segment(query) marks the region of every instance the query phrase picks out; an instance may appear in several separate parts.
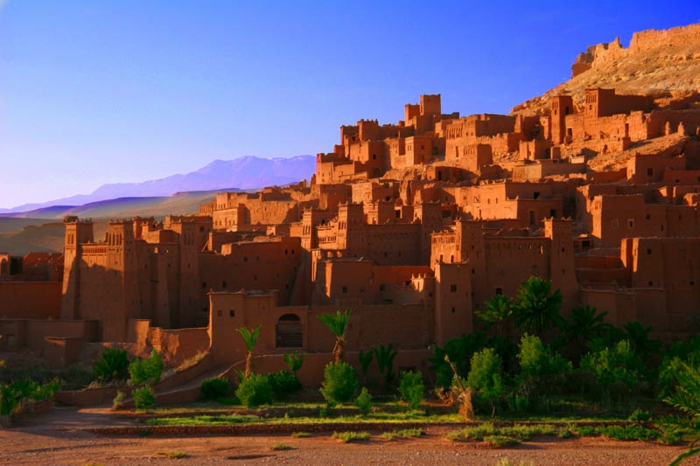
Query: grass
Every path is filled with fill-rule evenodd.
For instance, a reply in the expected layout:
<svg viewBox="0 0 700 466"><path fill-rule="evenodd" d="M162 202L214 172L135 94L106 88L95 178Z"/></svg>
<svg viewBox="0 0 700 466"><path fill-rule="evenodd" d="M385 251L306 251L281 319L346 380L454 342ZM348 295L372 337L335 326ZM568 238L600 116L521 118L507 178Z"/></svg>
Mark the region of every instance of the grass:
<svg viewBox="0 0 700 466"><path fill-rule="evenodd" d="M390 441L396 440L398 438L416 438L425 435L424 429L420 428L416 428L412 429L408 429L396 430L389 432L382 433L382 437Z"/></svg>
<svg viewBox="0 0 700 466"><path fill-rule="evenodd" d="M157 426L161 426L176 425L180 426L203 425L230 425L256 423L260 422L260 418L256 416L244 415L237 415L207 415L188 417L169 417L155 418L146 420L146 425Z"/></svg>
<svg viewBox="0 0 700 466"><path fill-rule="evenodd" d="M308 432L295 432L290 435L294 438L308 438L312 436L312 434Z"/></svg>
<svg viewBox="0 0 700 466"><path fill-rule="evenodd" d="M491 435L483 437L483 442L492 447L498 448L502 448L510 446L514 446L519 444L522 442L518 439L510 436L502 435Z"/></svg>
<svg viewBox="0 0 700 466"><path fill-rule="evenodd" d="M184 451L159 451L155 454L173 459L181 459L187 457L187 453Z"/></svg>
<svg viewBox="0 0 700 466"><path fill-rule="evenodd" d="M334 432L332 437L336 439L341 440L345 443L348 443L362 441L366 441L370 439L370 434L367 432Z"/></svg>
<svg viewBox="0 0 700 466"><path fill-rule="evenodd" d="M481 425L466 428L448 433L447 438L453 441L486 441L486 437L507 437L515 439L521 442L529 440L534 436L543 435L557 435L557 430L555 426L550 424L532 425L520 425L497 427L491 423L486 423Z"/></svg>
<svg viewBox="0 0 700 466"><path fill-rule="evenodd" d="M661 435L659 431L655 429L648 429L638 425L630 425L625 427L617 426L600 426L597 430L600 434L611 439L628 441L637 440L641 440L645 441L649 440L656 439Z"/></svg>
<svg viewBox="0 0 700 466"><path fill-rule="evenodd" d="M292 448L291 446L281 443L274 443L270 448L270 450L275 451L282 451L291 450Z"/></svg>

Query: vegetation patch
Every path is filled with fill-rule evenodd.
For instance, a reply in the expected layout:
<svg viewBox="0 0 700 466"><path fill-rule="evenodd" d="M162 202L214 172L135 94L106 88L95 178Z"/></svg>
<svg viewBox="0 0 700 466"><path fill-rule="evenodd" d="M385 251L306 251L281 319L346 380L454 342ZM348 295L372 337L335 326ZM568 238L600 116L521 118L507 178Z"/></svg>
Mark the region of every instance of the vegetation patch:
<svg viewBox="0 0 700 466"><path fill-rule="evenodd" d="M308 438L312 436L312 434L308 432L295 432L290 435L294 438Z"/></svg>
<svg viewBox="0 0 700 466"><path fill-rule="evenodd" d="M167 417L148 419L145 424L152 426L183 426L206 425L233 425L250 423L254 423L260 420L257 416L241 415L227 415L213 416L206 415L202 416L182 417Z"/></svg>
<svg viewBox="0 0 700 466"><path fill-rule="evenodd" d="M292 448L291 446L281 443L274 443L270 448L270 450L275 451L282 451L291 450Z"/></svg>
<svg viewBox="0 0 700 466"><path fill-rule="evenodd" d="M641 440L646 441L659 438L661 434L657 429L648 429L638 425L631 425L629 426L602 426L597 429L598 433L606 437L617 440L631 441L634 440Z"/></svg>
<svg viewBox="0 0 700 466"><path fill-rule="evenodd" d="M382 434L382 437L388 440L392 441L398 438L417 438L425 435L424 429L420 428L416 428L412 429L408 429L394 430L390 432L386 432Z"/></svg>
<svg viewBox="0 0 700 466"><path fill-rule="evenodd" d="M362 441L367 441L371 438L369 432L334 432L332 437L336 439L341 440L345 443L357 442Z"/></svg>
<svg viewBox="0 0 700 466"><path fill-rule="evenodd" d="M158 450L157 455L164 456L173 459L181 459L187 457L187 453L184 451L159 451Z"/></svg>
<svg viewBox="0 0 700 466"><path fill-rule="evenodd" d="M519 439L512 437L504 435L491 435L483 437L483 442L489 446L495 448L501 448L518 445L522 442Z"/></svg>

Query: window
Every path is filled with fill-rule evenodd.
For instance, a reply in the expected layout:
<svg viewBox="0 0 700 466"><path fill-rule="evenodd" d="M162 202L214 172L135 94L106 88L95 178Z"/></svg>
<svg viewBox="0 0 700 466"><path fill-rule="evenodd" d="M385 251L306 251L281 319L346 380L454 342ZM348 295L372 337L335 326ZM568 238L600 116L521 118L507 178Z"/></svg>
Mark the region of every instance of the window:
<svg viewBox="0 0 700 466"><path fill-rule="evenodd" d="M646 172L648 176L653 176L653 168L647 168Z"/></svg>
<svg viewBox="0 0 700 466"><path fill-rule="evenodd" d="M207 284L208 283L204 282L202 284L202 289L206 289L207 288Z"/></svg>
<svg viewBox="0 0 700 466"><path fill-rule="evenodd" d="M646 214L646 217L645 217L648 222L650 219L650 214Z"/></svg>
<svg viewBox="0 0 700 466"><path fill-rule="evenodd" d="M220 318L221 317L223 313L222 314L222 310L217 310L217 314Z"/></svg>
<svg viewBox="0 0 700 466"><path fill-rule="evenodd" d="M632 228L634 228L635 221L633 220L635 219L628 219L627 222L627 227L631 229Z"/></svg>
<svg viewBox="0 0 700 466"><path fill-rule="evenodd" d="M348 290L347 286L343 286L342 289L342 293L347 293L348 291Z"/></svg>
<svg viewBox="0 0 700 466"><path fill-rule="evenodd" d="M496 295L502 295L503 293L503 289L501 287L497 287L495 291Z"/></svg>
<svg viewBox="0 0 700 466"><path fill-rule="evenodd" d="M286 314L280 317L276 325L276 348L299 348L303 347L303 337L301 320L296 314Z"/></svg>
<svg viewBox="0 0 700 466"><path fill-rule="evenodd" d="M613 219L611 223L611 225L613 229L617 229L619 225L618 219Z"/></svg>
<svg viewBox="0 0 700 466"><path fill-rule="evenodd" d="M457 286L456 284L452 284L451 286L450 284L450 292L455 293L457 292Z"/></svg>
<svg viewBox="0 0 700 466"><path fill-rule="evenodd" d="M652 250L651 249L647 249L647 255L651 255L652 254Z"/></svg>
<svg viewBox="0 0 700 466"><path fill-rule="evenodd" d="M235 310L230 310L229 313L230 317L235 317Z"/></svg>
<svg viewBox="0 0 700 466"><path fill-rule="evenodd" d="M379 291L384 292L385 290L385 284L381 284L379 287Z"/></svg>
<svg viewBox="0 0 700 466"><path fill-rule="evenodd" d="M222 288L225 288L223 289L227 288L227 283L228 282L224 281L222 283Z"/></svg>

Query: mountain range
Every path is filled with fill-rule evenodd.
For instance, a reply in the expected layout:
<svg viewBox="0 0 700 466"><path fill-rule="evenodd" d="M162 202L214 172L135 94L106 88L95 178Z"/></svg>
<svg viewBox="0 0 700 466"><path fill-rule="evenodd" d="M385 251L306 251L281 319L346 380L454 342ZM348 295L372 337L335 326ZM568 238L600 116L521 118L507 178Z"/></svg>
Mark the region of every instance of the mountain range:
<svg viewBox="0 0 700 466"><path fill-rule="evenodd" d="M9 209L0 209L0 215L13 216L55 218L73 207L123 198L159 198L192 191L203 192L222 190L238 190L259 189L267 186L284 185L310 179L315 170L315 156L302 155L288 158L264 158L253 156L245 156L230 160L216 160L198 170L185 174L178 174L158 179L135 183L127 183L105 184L90 194L73 196L42 203L26 204Z"/></svg>

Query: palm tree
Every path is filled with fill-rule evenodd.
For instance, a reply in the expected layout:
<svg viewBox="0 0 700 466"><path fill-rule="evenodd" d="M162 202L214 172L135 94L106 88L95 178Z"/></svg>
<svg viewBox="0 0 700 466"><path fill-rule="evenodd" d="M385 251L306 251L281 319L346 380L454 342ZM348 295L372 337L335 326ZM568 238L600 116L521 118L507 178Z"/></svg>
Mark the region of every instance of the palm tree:
<svg viewBox="0 0 700 466"><path fill-rule="evenodd" d="M243 327L236 329L237 331L242 337L246 346L248 353L247 353L245 370L244 375L245 379L249 378L252 372L253 360L253 352L262 326L259 325L251 331L247 328Z"/></svg>
<svg viewBox="0 0 700 466"><path fill-rule="evenodd" d="M625 323L623 327L626 334L626 339L630 341L632 347L645 362L649 362L649 358L653 355L659 353L661 348L661 340L651 338L650 335L653 329L653 324L645 327L638 321L633 321Z"/></svg>
<svg viewBox="0 0 700 466"><path fill-rule="evenodd" d="M344 311L342 314L341 311L337 311L336 314L323 314L318 316L318 319L326 325L336 337L336 342L333 350L334 356L335 363L342 361L343 357L343 351L345 343L345 334L348 322L351 315L351 311Z"/></svg>
<svg viewBox="0 0 700 466"><path fill-rule="evenodd" d="M522 283L517 293L514 309L515 325L525 332L541 336L549 330L552 325L562 327L563 320L559 314L562 303L562 297L559 289L551 293L551 282L532 276L526 281Z"/></svg>
<svg viewBox="0 0 700 466"><path fill-rule="evenodd" d="M596 309L587 304L574 307L568 320L564 322L564 331L575 358L578 359L587 345L595 339L602 338L609 333L613 326L605 321L605 316L609 313L605 311L598 313Z"/></svg>
<svg viewBox="0 0 700 466"><path fill-rule="evenodd" d="M496 336L500 337L505 336L509 336L510 332L511 322L513 315L513 306L509 299L504 295L495 295L492 299L484 303L485 309L476 312L477 320L486 323L485 331L492 327L496 327Z"/></svg>
<svg viewBox="0 0 700 466"><path fill-rule="evenodd" d="M667 403L697 419L700 418L700 372L697 367L693 367L681 362L682 370L678 375L678 383L675 393L664 400ZM697 439L691 443L688 451L676 457L670 464L673 466L680 465L684 460L696 455L700 454L700 447L695 447L700 439Z"/></svg>

